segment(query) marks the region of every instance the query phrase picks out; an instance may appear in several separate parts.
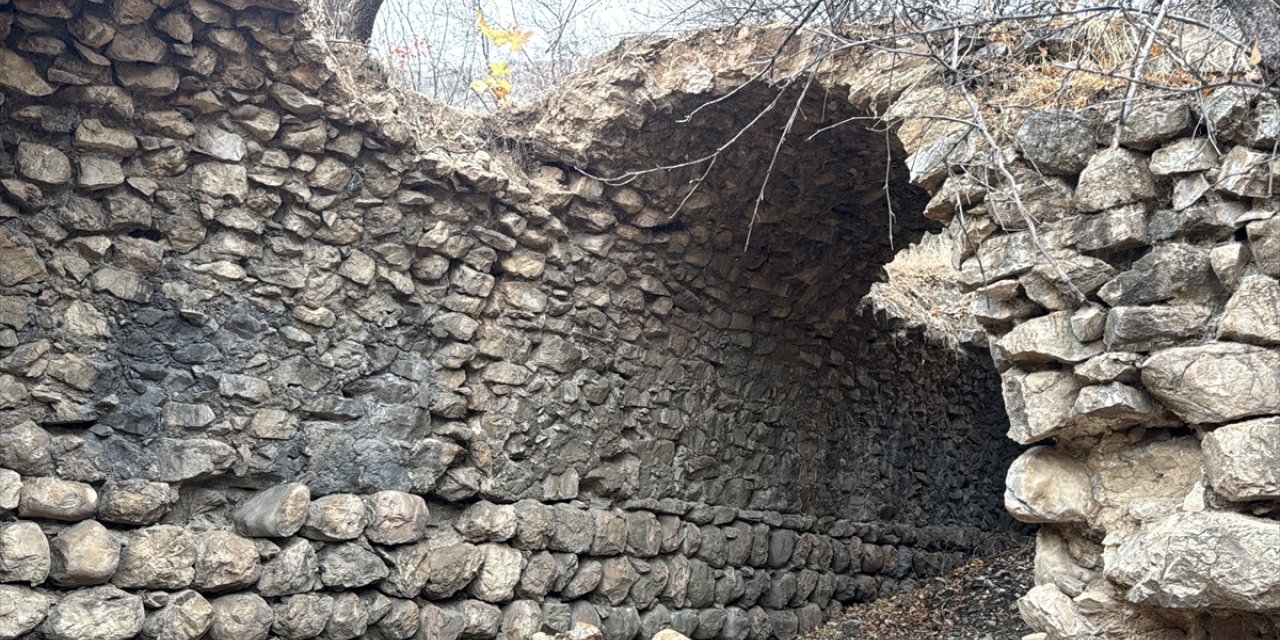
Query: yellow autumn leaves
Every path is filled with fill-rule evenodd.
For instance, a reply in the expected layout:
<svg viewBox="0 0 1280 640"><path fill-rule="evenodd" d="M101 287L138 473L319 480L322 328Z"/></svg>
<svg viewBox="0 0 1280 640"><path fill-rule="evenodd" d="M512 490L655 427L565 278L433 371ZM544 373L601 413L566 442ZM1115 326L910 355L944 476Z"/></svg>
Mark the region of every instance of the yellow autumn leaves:
<svg viewBox="0 0 1280 640"><path fill-rule="evenodd" d="M481 95L491 95L500 108L510 106L510 94L512 86L509 79L511 72L508 61L488 62L489 72L485 77L472 82L469 88ZM507 29L496 28L490 25L482 12L477 11L477 24L483 36L499 49L505 49L513 54L521 51L534 35L532 31L521 31L518 26Z"/></svg>

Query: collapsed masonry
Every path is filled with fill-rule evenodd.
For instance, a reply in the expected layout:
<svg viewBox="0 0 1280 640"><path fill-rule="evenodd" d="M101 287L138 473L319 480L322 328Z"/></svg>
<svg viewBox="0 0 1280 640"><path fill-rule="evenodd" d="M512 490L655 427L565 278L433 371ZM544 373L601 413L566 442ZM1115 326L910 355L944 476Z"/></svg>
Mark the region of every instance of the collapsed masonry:
<svg viewBox="0 0 1280 640"><path fill-rule="evenodd" d="M743 85L778 33L707 34L634 46L520 121L533 161L415 138L385 98L372 110L305 28L291 0L210 2L22 0L2 8L0 162L0 602L0 638L392 638L523 637L581 620L599 624L609 638L645 637L668 625L697 638L792 638L841 608L938 573L1007 524L999 485L1019 442L1056 439L1015 462L1006 501L1021 519L1045 522L1028 618L1056 637L1173 637L1199 625L1224 638L1266 632L1278 589L1266 457L1274 457L1275 427L1264 420L1217 430L1203 444L1187 427L1277 413L1274 382L1216 394L1235 367L1270 358L1266 296L1240 293L1269 287L1266 216L1233 202L1256 196L1266 175L1224 181L1218 164L1257 162L1243 144L1223 158L1174 152L1097 151L1090 136L1062 172L1082 177L1023 186L1053 246L1095 304L1078 305L1026 247L1026 232L997 233L1008 199L946 175L965 139L889 135L862 122L818 132L827 125L912 104L900 92L910 68L884 59L846 60L805 96L793 140L779 151L766 202L753 205L786 112L770 113L720 159L701 190L688 192L698 168L649 173L622 187L586 177L685 161L708 152L774 100L774 89ZM988 238L961 274L987 291L977 315L991 327L1013 425L1006 423L990 359L944 348L859 310L859 302L893 254L935 220L952 216L951 193L967 199L968 236ZM1189 112L1171 109L1129 146L1152 149L1191 131ZM1214 124L1265 144L1237 94L1223 94ZM1200 565L1186 534L1200 532L1228 541L1232 570ZM1218 316L1224 343L1170 350L1211 336L1171 325L1197 313ZM1025 156L1037 162L1072 157L1029 128ZM1179 358L1205 364L1203 375L1171 379ZM930 202L899 165L909 151L917 184L942 193ZM722 106L677 122L706 101L733 94Z"/></svg>

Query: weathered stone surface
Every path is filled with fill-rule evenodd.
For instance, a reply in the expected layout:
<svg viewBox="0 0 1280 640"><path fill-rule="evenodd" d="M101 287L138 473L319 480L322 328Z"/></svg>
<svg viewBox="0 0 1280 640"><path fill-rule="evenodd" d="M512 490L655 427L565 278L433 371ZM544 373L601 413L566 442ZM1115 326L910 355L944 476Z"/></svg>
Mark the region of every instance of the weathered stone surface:
<svg viewBox="0 0 1280 640"><path fill-rule="evenodd" d="M106 483L102 488L98 508L98 517L105 522L141 526L157 523L178 499L177 493L169 484L144 480L120 480Z"/></svg>
<svg viewBox="0 0 1280 640"><path fill-rule="evenodd" d="M8 427L0 428L0 466L28 475L42 476L52 471L52 460L49 448L51 439L48 433L33 422L27 421Z"/></svg>
<svg viewBox="0 0 1280 640"><path fill-rule="evenodd" d="M14 158L20 175L35 182L46 185L63 185L69 183L72 177L72 171L70 159L62 152L56 148L48 145L27 142L23 142L18 145Z"/></svg>
<svg viewBox="0 0 1280 640"><path fill-rule="evenodd" d="M1251 274L1240 280L1235 292L1229 300L1218 324L1218 336L1224 339L1261 345L1271 345L1280 344L1280 283L1273 278L1259 274Z"/></svg>
<svg viewBox="0 0 1280 640"><path fill-rule="evenodd" d="M1148 231L1148 218L1146 206L1142 204L1132 204L1113 208L1091 215L1079 217L1071 228L1077 249L1087 253L1102 253L1134 248L1142 245L1147 241Z"/></svg>
<svg viewBox="0 0 1280 640"><path fill-rule="evenodd" d="M318 560L314 548L310 542L300 539L293 539L273 558L264 565L257 585L258 593L265 597L274 597L305 593L320 588L320 578Z"/></svg>
<svg viewBox="0 0 1280 640"><path fill-rule="evenodd" d="M371 542L390 545L411 543L421 539L427 526L429 513L424 500L419 496L397 491L383 491L374 494L369 498L370 520L365 530L365 534Z"/></svg>
<svg viewBox="0 0 1280 640"><path fill-rule="evenodd" d="M1081 211L1093 212L1152 199L1155 195L1155 185L1145 157L1128 149L1117 148L1104 150L1094 155L1080 175L1076 193L1076 204Z"/></svg>
<svg viewBox="0 0 1280 640"><path fill-rule="evenodd" d="M306 485L291 483L276 486L258 493L244 502L235 512L233 517L237 532L245 536L278 538L291 536L299 530L307 519L310 500L310 492Z"/></svg>
<svg viewBox="0 0 1280 640"><path fill-rule="evenodd" d="M1028 373L1015 369L1003 374L1005 404L1009 415L1009 438L1023 444L1029 444L1046 438L1071 425L1074 415L1074 407L1079 391L1083 385L1068 372L1058 371L1043 371Z"/></svg>
<svg viewBox="0 0 1280 640"><path fill-rule="evenodd" d="M352 494L335 494L315 499L310 503L306 520L299 533L303 536L314 540L329 541L341 541L354 539L361 535L369 521L368 507L362 497Z"/></svg>
<svg viewBox="0 0 1280 640"><path fill-rule="evenodd" d="M0 87L18 94L33 97L40 97L47 96L53 93L54 89L37 70L30 60L14 52L0 48Z"/></svg>
<svg viewBox="0 0 1280 640"><path fill-rule="evenodd" d="M91 520L81 522L58 533L50 543L51 564L49 579L55 584L62 587L71 587L101 584L108 582L116 570L120 559L120 545L102 524Z"/></svg>
<svg viewBox="0 0 1280 640"><path fill-rule="evenodd" d="M1154 175L1163 176L1205 171L1216 167L1219 159L1219 154L1208 138L1189 138L1177 141L1154 151L1151 156L1150 169Z"/></svg>
<svg viewBox="0 0 1280 640"><path fill-rule="evenodd" d="M1001 358L1017 365L1051 362L1072 363L1083 361L1102 352L1103 348L1100 343L1082 344L1071 329L1072 311L1061 311L1022 322L995 344Z"/></svg>
<svg viewBox="0 0 1280 640"><path fill-rule="evenodd" d="M267 640L274 618L271 607L260 597L251 593L241 593L224 596L211 601L212 613L212 621L208 631L208 637L212 640Z"/></svg>
<svg viewBox="0 0 1280 640"><path fill-rule="evenodd" d="M1256 416L1280 413L1280 353L1254 346L1228 343L1214 343L1201 346L1179 347L1157 352L1142 364L1142 382L1149 392L1181 418L1194 424L1231 422Z"/></svg>
<svg viewBox="0 0 1280 640"><path fill-rule="evenodd" d="M472 505L465 510L454 523L454 527L470 542L503 542L515 536L518 522L515 509L512 505L496 505L482 500Z"/></svg>
<svg viewBox="0 0 1280 640"><path fill-rule="evenodd" d="M323 632L333 612L333 597L322 594L301 594L291 596L273 606L273 616L272 633L286 640L300 640L317 637Z"/></svg>
<svg viewBox="0 0 1280 640"><path fill-rule="evenodd" d="M149 613L144 623L141 637L150 640L195 640L204 636L212 623L213 611L209 602L200 594L191 590L183 590L168 596L168 602L161 609Z"/></svg>
<svg viewBox="0 0 1280 640"><path fill-rule="evenodd" d="M1098 291L1099 297L1112 306L1149 304L1168 300L1180 296L1192 296L1212 290L1213 275L1208 252L1197 247L1183 244L1167 244L1154 248L1151 252L1134 262L1131 268L1117 276Z"/></svg>
<svg viewBox="0 0 1280 640"><path fill-rule="evenodd" d="M1261 418L1220 427L1205 435L1202 444L1206 482L1215 493L1233 502L1280 499L1280 465L1275 464L1280 458L1280 418Z"/></svg>
<svg viewBox="0 0 1280 640"><path fill-rule="evenodd" d="M42 630L45 637L51 640L127 640L142 632L145 616L142 597L125 592L111 586L100 586L74 591L63 598L50 610Z"/></svg>
<svg viewBox="0 0 1280 640"><path fill-rule="evenodd" d="M1092 124L1084 118L1070 112L1037 112L1026 119L1016 134L1016 143L1026 158L1039 170L1054 174L1075 174L1084 169L1096 151L1095 136Z"/></svg>
<svg viewBox="0 0 1280 640"><path fill-rule="evenodd" d="M512 599L515 587L519 583L525 564L523 554L518 550L500 544L487 544L480 546L482 562L479 572L469 588L469 593L478 599L493 603L502 603Z"/></svg>
<svg viewBox="0 0 1280 640"><path fill-rule="evenodd" d="M1203 336L1213 312L1212 308L1199 305L1161 305L1144 307L1132 306L1118 306L1108 311L1105 328L1104 340L1108 349L1119 351L1144 352L1176 345L1190 339Z"/></svg>
<svg viewBox="0 0 1280 640"><path fill-rule="evenodd" d="M1083 463L1048 447L1036 446L1022 454L1011 466L1006 477L1005 506L1014 517L1025 522L1086 522L1095 505L1091 492L1090 474Z"/></svg>
<svg viewBox="0 0 1280 640"><path fill-rule="evenodd" d="M61 480L53 477L38 477L24 479L19 505L19 516L30 518L43 518L67 521L78 521L92 516L98 508L98 496L93 487L85 483Z"/></svg>
<svg viewBox="0 0 1280 640"><path fill-rule="evenodd" d="M319 552L320 579L325 586L349 589L367 585L387 577L389 569L369 547L357 541L342 544L328 545Z"/></svg>
<svg viewBox="0 0 1280 640"><path fill-rule="evenodd" d="M466 543L447 546L431 552L429 558L429 581L422 591L423 595L435 599L442 599L450 597L468 585L475 577L484 561L484 554L475 546ZM427 613L425 609L423 627L427 626L425 619Z"/></svg>
<svg viewBox="0 0 1280 640"><path fill-rule="evenodd" d="M1280 607L1280 562L1275 541L1280 538L1280 523L1235 513L1207 512L1174 514L1152 523L1121 543L1106 559L1105 573L1108 579L1128 587L1127 598L1134 603L1182 609L1191 608L1225 607L1245 611L1263 611Z"/></svg>
<svg viewBox="0 0 1280 640"><path fill-rule="evenodd" d="M261 571L257 548L252 541L229 532L214 531L200 535L196 541L196 553L194 565L194 587L202 592L236 591L250 587L257 582Z"/></svg>
<svg viewBox="0 0 1280 640"><path fill-rule="evenodd" d="M19 521L0 524L0 582L25 582L34 586L44 582L51 569L50 546L38 524L26 521Z"/></svg>
<svg viewBox="0 0 1280 640"><path fill-rule="evenodd" d="M1191 109L1184 103L1179 101L1158 101L1137 104L1131 109L1120 128L1119 141L1123 145L1138 149L1151 149L1160 143L1176 137L1191 127L1192 123Z"/></svg>
<svg viewBox="0 0 1280 640"><path fill-rule="evenodd" d="M20 638L32 631L44 621L49 609L52 599L45 595L30 589L11 585L0 585L0 638Z"/></svg>
<svg viewBox="0 0 1280 640"><path fill-rule="evenodd" d="M191 586L195 573L196 546L192 536L182 528L171 525L158 525L130 532L121 553L120 561L112 584L125 588L164 589L182 589Z"/></svg>

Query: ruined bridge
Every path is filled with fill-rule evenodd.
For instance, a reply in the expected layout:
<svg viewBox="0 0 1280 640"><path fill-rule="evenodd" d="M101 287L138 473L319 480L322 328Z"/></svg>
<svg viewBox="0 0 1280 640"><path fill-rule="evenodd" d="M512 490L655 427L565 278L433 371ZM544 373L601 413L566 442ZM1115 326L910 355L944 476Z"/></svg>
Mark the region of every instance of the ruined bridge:
<svg viewBox="0 0 1280 640"><path fill-rule="evenodd" d="M807 82L790 81L809 61L798 44L761 73L782 32L730 31L627 44L534 110L512 115L502 135L510 151L486 150L425 130L409 98L359 87L288 3L29 0L3 6L0 140L0 603L0 637L85 638L524 638L586 620L621 640L673 627L697 638L793 638L841 609L932 577L1015 525L1005 512L1040 523L1037 589L1024 602L1024 616L1053 637L1183 638L1184 628L1235 638L1276 629L1275 480L1258 477L1274 418L1221 427L1202 443L1184 424L1219 424L1277 413L1275 385L1266 376L1228 402L1213 395L1229 369L1269 364L1276 337L1253 302L1273 290L1272 223L1258 213L1225 219L1221 205L1256 196L1257 180L1202 189L1179 216L1151 214L1220 161L1192 139L1144 156L1191 131L1187 107L1164 109L1122 149L1098 152L1091 135L1020 137L1025 158L1060 173L1022 194L1051 227L1046 238L1094 302L1081 306L1046 271L1008 216L1008 190L989 193L951 174L977 153L952 127L929 127L912 64L860 52L831 59ZM943 221L987 239L980 261L961 250L962 279L984 291L994 356L939 343L860 304L895 252ZM1231 572L1163 572L1206 534L1225 541ZM1221 343L1186 328L1199 312L1221 318ZM732 139L709 172L692 163ZM1018 457L1016 442L1057 442ZM975 206L953 221L955 193ZM1085 120L1047 119L1077 135ZM1159 265L1135 250L1155 242Z"/></svg>

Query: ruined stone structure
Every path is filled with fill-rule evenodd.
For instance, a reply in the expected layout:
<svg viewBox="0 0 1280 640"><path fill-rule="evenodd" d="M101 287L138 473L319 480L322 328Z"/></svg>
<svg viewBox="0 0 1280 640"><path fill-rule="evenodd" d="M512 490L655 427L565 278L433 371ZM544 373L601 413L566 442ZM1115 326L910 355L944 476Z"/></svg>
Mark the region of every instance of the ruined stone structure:
<svg viewBox="0 0 1280 640"><path fill-rule="evenodd" d="M1031 120L1017 141L1025 162L1062 177L1018 185L1055 257L1092 302L1079 302L1038 257L1008 209L1009 198L957 173L977 165L969 139L917 126L911 66L867 56L835 61L814 86L786 85L749 78L778 41L768 30L709 34L629 45L540 108L515 116L503 139L517 154L451 144L408 126L390 95L365 95L306 28L293 1L16 0L0 7L0 193L0 638L521 638L586 620L621 640L673 627L695 638L791 638L841 609L938 573L1012 525L1003 511L1040 523L1037 589L1024 600L1028 620L1054 637L1249 637L1274 632L1277 586L1274 459L1277 386L1267 375L1275 329L1274 268L1264 196L1268 175L1248 147L1274 141L1241 95L1222 94L1208 119L1234 146L1217 151L1193 139L1191 112L1180 106L1145 115L1124 149L1097 151L1091 122L1051 115ZM982 245L956 256L968 285L984 289L976 314L991 330L994 358L944 346L859 304L897 248L948 219ZM701 158L741 131L694 191L704 167L687 165L613 181L597 179ZM1198 564L1202 537L1219 538L1232 570ZM886 132L874 117L888 112L906 123Z"/></svg>

